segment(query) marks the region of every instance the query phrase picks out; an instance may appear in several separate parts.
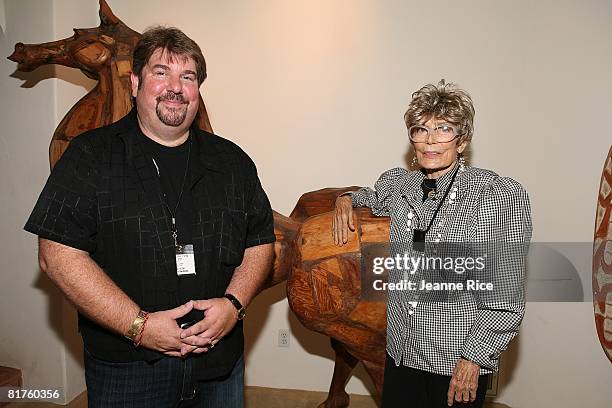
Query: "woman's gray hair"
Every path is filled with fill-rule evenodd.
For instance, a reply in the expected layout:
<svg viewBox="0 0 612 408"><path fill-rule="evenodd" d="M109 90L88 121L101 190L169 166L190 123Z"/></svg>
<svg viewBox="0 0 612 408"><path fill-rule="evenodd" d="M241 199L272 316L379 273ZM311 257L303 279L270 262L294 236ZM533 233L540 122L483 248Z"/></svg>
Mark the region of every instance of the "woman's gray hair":
<svg viewBox="0 0 612 408"><path fill-rule="evenodd" d="M452 83L446 83L443 78L437 85L430 84L426 85L412 94L412 99L404 116L405 123L408 128L415 125L421 125L433 118L443 119L453 124L460 126L461 140L471 140L473 133L473 121L475 112L472 100L469 94L465 91Z"/></svg>

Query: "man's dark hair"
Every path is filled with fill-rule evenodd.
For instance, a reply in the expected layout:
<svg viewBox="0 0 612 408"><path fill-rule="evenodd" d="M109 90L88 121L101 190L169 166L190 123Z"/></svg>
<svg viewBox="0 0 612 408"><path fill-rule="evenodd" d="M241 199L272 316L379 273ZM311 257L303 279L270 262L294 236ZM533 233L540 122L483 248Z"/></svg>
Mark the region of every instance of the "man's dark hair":
<svg viewBox="0 0 612 408"><path fill-rule="evenodd" d="M177 57L182 58L192 58L195 62L198 82L200 86L206 78L206 65L204 57L200 48L195 41L191 39L176 27L153 26L145 31L136 45L133 52L133 73L139 77L139 88L142 84L142 72L143 68L148 62L151 56L156 50L160 49L171 58Z"/></svg>

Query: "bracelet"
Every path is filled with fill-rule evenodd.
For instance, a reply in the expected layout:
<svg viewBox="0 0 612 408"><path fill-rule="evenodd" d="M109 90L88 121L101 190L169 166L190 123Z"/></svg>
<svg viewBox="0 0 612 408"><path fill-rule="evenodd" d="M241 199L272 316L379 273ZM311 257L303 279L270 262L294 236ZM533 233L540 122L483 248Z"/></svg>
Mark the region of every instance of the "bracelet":
<svg viewBox="0 0 612 408"><path fill-rule="evenodd" d="M147 312L140 310L138 314L132 323L132 324L125 337L130 340L134 342L138 336L140 334L148 316Z"/></svg>
<svg viewBox="0 0 612 408"><path fill-rule="evenodd" d="M142 340L145 327L149 317L149 313L144 312L146 313L144 320L141 326L140 331L137 337L137 339L134 343L134 345L136 348L140 346Z"/></svg>

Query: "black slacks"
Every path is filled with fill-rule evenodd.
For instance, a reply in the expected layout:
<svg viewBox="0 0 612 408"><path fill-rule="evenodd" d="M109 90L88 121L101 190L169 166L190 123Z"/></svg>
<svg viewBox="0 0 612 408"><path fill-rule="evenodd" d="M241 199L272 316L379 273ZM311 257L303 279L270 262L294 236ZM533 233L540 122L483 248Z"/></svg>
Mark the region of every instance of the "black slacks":
<svg viewBox="0 0 612 408"><path fill-rule="evenodd" d="M381 408L448 408L447 399L447 394L451 378L450 376L439 375L401 365L397 367L393 359L387 354L386 359ZM480 375L478 384L477 395L475 402L460 403L455 401L452 407L467 408L481 408L484 402L489 375Z"/></svg>

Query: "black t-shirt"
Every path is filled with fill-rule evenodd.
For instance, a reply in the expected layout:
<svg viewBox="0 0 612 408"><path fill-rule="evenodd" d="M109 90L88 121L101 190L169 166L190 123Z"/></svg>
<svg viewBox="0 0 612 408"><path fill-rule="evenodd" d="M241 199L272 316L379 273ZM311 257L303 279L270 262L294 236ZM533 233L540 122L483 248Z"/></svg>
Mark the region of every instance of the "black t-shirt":
<svg viewBox="0 0 612 408"><path fill-rule="evenodd" d="M164 194L167 207L168 215L176 217L177 237L178 244L189 244L191 240L191 225L193 221L189 215L193 213L193 204L190 189L185 187L185 179L187 175L188 167L188 155L190 151L191 139L187 139L183 144L175 147L170 147L162 145L154 141L140 132L140 136L144 142L146 152L152 159L158 173Z"/></svg>
<svg viewBox="0 0 612 408"><path fill-rule="evenodd" d="M189 171L189 156L192 150L192 143L191 136L181 145L173 147L165 146L156 142L145 135L140 131L138 135L142 138L146 153L150 156L155 166L160 179L167 211L169 216L175 218L177 233L177 245L193 244L192 229L194 210L192 194L187 182ZM200 281L198 276L194 274L177 275L178 282L177 303L184 303L193 299L199 299L198 290ZM180 321L200 320L204 315L198 311L194 311Z"/></svg>

